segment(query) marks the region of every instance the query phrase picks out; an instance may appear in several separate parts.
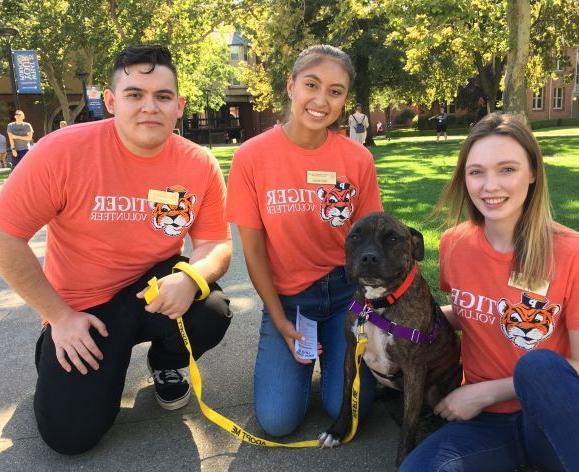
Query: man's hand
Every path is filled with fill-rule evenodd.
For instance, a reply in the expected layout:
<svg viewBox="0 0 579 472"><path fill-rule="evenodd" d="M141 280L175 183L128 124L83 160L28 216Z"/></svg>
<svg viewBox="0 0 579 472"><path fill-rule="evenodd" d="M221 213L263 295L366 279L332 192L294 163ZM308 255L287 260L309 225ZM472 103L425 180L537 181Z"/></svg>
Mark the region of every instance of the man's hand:
<svg viewBox="0 0 579 472"><path fill-rule="evenodd" d="M13 148L11 151L13 157L17 157L17 151Z"/></svg>
<svg viewBox="0 0 579 472"><path fill-rule="evenodd" d="M439 415L449 421L462 420L469 420L480 414L484 408L494 403L489 398L485 381L477 384L464 385L453 391L439 402L434 409L434 413Z"/></svg>
<svg viewBox="0 0 579 472"><path fill-rule="evenodd" d="M52 337L55 347L57 360L66 372L71 372L72 368L71 363L75 366L80 373L84 375L88 373L87 364L95 370L98 370L99 366L98 361L103 359L102 353L97 346L89 333L89 329L93 327L104 337L108 336L105 324L95 316L88 313L72 311L63 316L59 317L57 321L51 322Z"/></svg>
<svg viewBox="0 0 579 472"><path fill-rule="evenodd" d="M310 364L314 361L309 359L304 359L298 356L295 350L295 340L303 340L304 338L303 334L297 331L294 326L289 320L285 319L278 327L276 324L276 327L287 343L288 347L294 358L298 363L306 365ZM322 352L322 347L320 343L318 343L318 357Z"/></svg>
<svg viewBox="0 0 579 472"><path fill-rule="evenodd" d="M176 319L183 315L190 307L194 300L195 296L199 289L197 285L188 275L183 272L177 272L159 279L159 295L149 304L145 306L145 310L151 313L160 313L172 319ZM148 287L137 294L137 297L143 299L145 293L148 289Z"/></svg>

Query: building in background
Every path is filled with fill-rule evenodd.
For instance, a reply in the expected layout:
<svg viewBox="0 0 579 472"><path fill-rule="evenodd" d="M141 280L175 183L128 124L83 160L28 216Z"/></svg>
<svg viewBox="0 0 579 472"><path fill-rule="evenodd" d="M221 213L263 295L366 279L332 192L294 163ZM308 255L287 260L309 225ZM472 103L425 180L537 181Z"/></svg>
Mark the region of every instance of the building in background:
<svg viewBox="0 0 579 472"><path fill-rule="evenodd" d="M563 58L557 61L556 72L557 77L548 81L538 92L528 91L528 116L530 121L573 119L579 119L579 47L568 48L563 56L567 56L568 62Z"/></svg>
<svg viewBox="0 0 579 472"><path fill-rule="evenodd" d="M276 118L273 112L269 110L258 112L253 109L253 98L244 84L239 81L233 81L226 90L225 103L219 110L213 110L206 108L204 112L196 113L189 117L185 118L183 125L183 135L196 142L204 144L239 143L258 134L274 125ZM222 34L229 48L230 58L230 64L236 66L242 61L254 63L256 59L254 55L250 53L250 44L236 32Z"/></svg>

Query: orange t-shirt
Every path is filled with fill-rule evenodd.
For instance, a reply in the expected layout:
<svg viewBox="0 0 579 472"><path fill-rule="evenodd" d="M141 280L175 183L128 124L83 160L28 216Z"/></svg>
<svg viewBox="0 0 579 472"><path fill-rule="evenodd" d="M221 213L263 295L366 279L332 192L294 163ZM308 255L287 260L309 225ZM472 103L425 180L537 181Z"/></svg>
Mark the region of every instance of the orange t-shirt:
<svg viewBox="0 0 579 472"><path fill-rule="evenodd" d="M47 278L54 288L73 309L82 310L108 301L120 290L134 282L155 264L181 252L184 237L188 234L194 239L207 240L229 239L230 235L224 212L225 186L217 161L204 149L176 135L171 135L161 153L149 158L139 157L129 152L121 143L116 132L113 119L72 126L49 134L35 145L10 177L0 193L0 229L13 236L28 240L47 223L48 232L44 269ZM149 189L179 192L179 208L149 203L147 199Z"/></svg>
<svg viewBox="0 0 579 472"><path fill-rule="evenodd" d="M299 147L288 139L281 127L276 127L243 144L235 154L228 181L227 216L230 221L240 226L264 230L266 234L266 247L276 291L284 295L293 295L300 292L336 267L345 264L345 237L354 222L367 213L383 209L372 155L362 145L336 133L329 132L327 139L319 148L310 150ZM308 171L319 173L307 178ZM317 180L329 183L313 183Z"/></svg>
<svg viewBox="0 0 579 472"><path fill-rule="evenodd" d="M462 329L462 356L464 371L464 383L469 384L510 377L518 359L528 351L538 348L550 349L568 357L570 353L567 330L579 330L579 233L558 224L554 236L554 262L555 272L545 296L538 295L508 285L512 267L512 253L497 253L486 239L483 228L466 222L446 232L442 238L440 248L440 285L442 290L450 292L453 309ZM519 401L513 400L492 405L484 411L508 413L520 410Z"/></svg>

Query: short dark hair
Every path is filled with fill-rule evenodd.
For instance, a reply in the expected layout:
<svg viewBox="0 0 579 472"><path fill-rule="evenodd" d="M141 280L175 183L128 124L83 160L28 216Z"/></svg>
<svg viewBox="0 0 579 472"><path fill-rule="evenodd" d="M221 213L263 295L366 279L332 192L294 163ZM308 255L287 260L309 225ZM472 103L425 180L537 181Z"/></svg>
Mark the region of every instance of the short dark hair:
<svg viewBox="0 0 579 472"><path fill-rule="evenodd" d="M173 73L175 77L175 82L177 87L177 73L176 68L172 61L172 57L169 49L164 46L158 45L139 45L128 47L121 51L117 57L112 68L109 79L110 87L113 88L114 84L114 79L116 72L122 69L128 76L127 67L138 64L148 64L151 66L149 70L145 71L146 74L153 72L156 66L164 66L170 69Z"/></svg>

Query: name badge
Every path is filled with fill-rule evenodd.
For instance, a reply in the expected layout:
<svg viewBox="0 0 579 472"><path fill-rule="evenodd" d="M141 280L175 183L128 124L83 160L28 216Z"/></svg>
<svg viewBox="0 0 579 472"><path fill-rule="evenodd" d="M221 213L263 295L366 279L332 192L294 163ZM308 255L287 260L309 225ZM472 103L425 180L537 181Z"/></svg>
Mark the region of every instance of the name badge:
<svg viewBox="0 0 579 472"><path fill-rule="evenodd" d="M336 185L336 172L324 171L307 171L307 184L329 184Z"/></svg>
<svg viewBox="0 0 579 472"><path fill-rule="evenodd" d="M157 190L149 189L148 194L148 201L155 203L161 203L165 204L174 205L174 206L178 205L179 199L179 194L176 192L170 192Z"/></svg>
<svg viewBox="0 0 579 472"><path fill-rule="evenodd" d="M550 283L547 281L542 281L538 284L532 287L525 286L520 283L520 274L515 274L515 272L512 272L508 281L508 286L537 294L537 295L546 296Z"/></svg>

